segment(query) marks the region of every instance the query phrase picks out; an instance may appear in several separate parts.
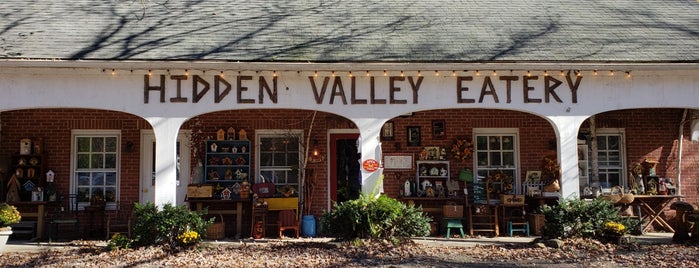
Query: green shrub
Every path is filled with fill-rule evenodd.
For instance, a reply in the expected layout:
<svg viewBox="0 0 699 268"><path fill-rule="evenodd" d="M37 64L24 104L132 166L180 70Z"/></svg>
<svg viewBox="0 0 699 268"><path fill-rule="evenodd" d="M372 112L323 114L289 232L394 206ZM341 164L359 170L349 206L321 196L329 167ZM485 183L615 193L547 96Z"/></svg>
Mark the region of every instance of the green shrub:
<svg viewBox="0 0 699 268"><path fill-rule="evenodd" d="M586 200L572 199L566 199L553 206L542 206L541 211L544 215L545 219L545 226L543 230L543 236L546 238L569 238L576 237L601 239L604 235L605 223L610 222L615 222L623 224L627 230L634 230L638 228L639 224L638 220L628 218L624 217L619 214L619 208L614 206L611 202L601 199Z"/></svg>
<svg viewBox="0 0 699 268"><path fill-rule="evenodd" d="M110 239L107 246L107 249L111 251L118 249L127 249L131 247L133 240L132 240L128 237L119 233L115 233Z"/></svg>
<svg viewBox="0 0 699 268"><path fill-rule="evenodd" d="M170 204L164 205L162 210L159 210L152 202L144 205L136 204L134 212L136 221L133 227L133 232L135 235L134 244L137 246L160 245L168 245L174 247L189 246L197 244L201 240L201 236L206 233L207 227L213 223L214 219L205 220L201 217L206 214L206 211L200 212L192 211L184 206L174 206ZM187 243L183 243L181 238L184 233L192 231L196 232L198 235L194 241L188 238Z"/></svg>
<svg viewBox="0 0 699 268"><path fill-rule="evenodd" d="M321 219L321 224L325 234L329 236L345 240L351 240L357 238L385 239L395 242L399 242L414 236L425 236L429 234L430 228L429 223L431 219L423 214L421 208L417 208L411 205L407 206L403 203L392 198L383 195L376 198L363 196L358 199L344 202L335 205L332 211L324 213Z"/></svg>

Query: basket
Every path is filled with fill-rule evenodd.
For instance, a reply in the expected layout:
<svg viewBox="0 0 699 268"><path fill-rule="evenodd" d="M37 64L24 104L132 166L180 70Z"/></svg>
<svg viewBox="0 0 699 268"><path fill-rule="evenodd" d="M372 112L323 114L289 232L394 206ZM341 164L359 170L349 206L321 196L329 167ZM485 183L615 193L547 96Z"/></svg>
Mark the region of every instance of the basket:
<svg viewBox="0 0 699 268"><path fill-rule="evenodd" d="M222 214L221 216L220 214L219 216L221 220L220 222L215 222L208 227L206 231L206 236L208 239L217 240L223 239L225 236L225 225Z"/></svg>
<svg viewBox="0 0 699 268"><path fill-rule="evenodd" d="M611 191L609 195L605 195L599 196L603 199L609 201L613 204L619 203L622 198L623 194L623 190L624 189L619 186L615 186L611 188Z"/></svg>

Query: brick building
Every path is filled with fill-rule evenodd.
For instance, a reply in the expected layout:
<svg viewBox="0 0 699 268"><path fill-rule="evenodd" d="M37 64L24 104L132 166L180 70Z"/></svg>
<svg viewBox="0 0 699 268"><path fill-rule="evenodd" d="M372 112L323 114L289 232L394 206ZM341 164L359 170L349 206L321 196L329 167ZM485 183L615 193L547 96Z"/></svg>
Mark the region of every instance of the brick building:
<svg viewBox="0 0 699 268"><path fill-rule="evenodd" d="M693 2L620 1L582 6L561 2L527 4L496 1L465 3L333 3L301 1L271 4L251 2L206 1L158 4L96 3L89 1L28 6L24 1L5 1L0 36L0 154L4 184L16 173L23 139L30 139L39 149L41 174L21 174L20 200L32 199L27 180L46 187L45 174L49 169L56 173L54 185L59 194L77 194L81 206L87 206L96 192L106 198L108 211L119 203L144 202L184 204L189 183L213 183L210 154L206 140L216 140L218 130L234 129L238 140L243 129L251 143L239 176L223 180L223 189L246 179L252 183L273 182L279 193L289 186L299 191L303 214L319 215L337 202L377 189L394 198L406 194L405 181L421 183L419 161L426 151L430 160L448 162L447 177L456 180L465 167L476 177L469 194L472 202L486 202L484 181L498 172L512 179L511 188L499 190L509 194L528 194L527 173L543 170L544 157L551 157L560 168L558 197L579 199L590 186L635 188L631 175L636 164L654 163L640 175L655 175L670 182L685 201L697 205L698 152L699 28L693 21L699 5ZM457 139L470 142L473 156L458 160L451 150ZM305 199L307 181L313 182L313 194ZM7 187L0 198L7 199Z"/></svg>

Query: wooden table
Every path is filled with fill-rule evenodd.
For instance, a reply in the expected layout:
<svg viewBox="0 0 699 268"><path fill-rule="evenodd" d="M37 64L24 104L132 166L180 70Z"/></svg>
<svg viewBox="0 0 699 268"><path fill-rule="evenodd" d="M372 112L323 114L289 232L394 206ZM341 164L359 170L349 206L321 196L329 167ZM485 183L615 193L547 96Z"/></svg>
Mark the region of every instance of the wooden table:
<svg viewBox="0 0 699 268"><path fill-rule="evenodd" d="M233 199L229 200L213 199L189 199L190 207L194 207L199 213L206 207L207 207L207 213L215 215L221 214L232 215L236 215L236 236L241 238L242 234L243 204L252 202L248 199ZM227 209L208 209L208 208L213 206L218 207L232 207L232 204L235 204L235 210Z"/></svg>
<svg viewBox="0 0 699 268"><path fill-rule="evenodd" d="M658 223L665 231L674 232L674 230L660 215L664 210L674 199L680 197L673 195L634 195L634 201L629 205L634 206L640 206L642 213L642 226L641 230L644 233L653 226L653 223Z"/></svg>
<svg viewBox="0 0 699 268"><path fill-rule="evenodd" d="M38 241L43 237L45 225L46 210L46 206L49 202L35 201L30 202L28 201L22 201L18 202L14 202L9 204L16 207L20 211L22 218L29 217L37 217L37 223L36 237L32 238L31 241Z"/></svg>

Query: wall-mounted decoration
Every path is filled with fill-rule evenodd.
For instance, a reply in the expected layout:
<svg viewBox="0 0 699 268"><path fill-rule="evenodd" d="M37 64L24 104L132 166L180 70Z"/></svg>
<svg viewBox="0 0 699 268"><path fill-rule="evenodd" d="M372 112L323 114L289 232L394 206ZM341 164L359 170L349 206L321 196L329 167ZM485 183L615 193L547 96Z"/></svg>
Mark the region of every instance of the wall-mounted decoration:
<svg viewBox="0 0 699 268"><path fill-rule="evenodd" d="M386 122L382 127L381 132L381 140L394 140L394 126L393 122L389 121L390 122Z"/></svg>
<svg viewBox="0 0 699 268"><path fill-rule="evenodd" d="M407 129L407 146L420 146L421 144L421 134L420 127L418 126L408 126Z"/></svg>
<svg viewBox="0 0 699 268"><path fill-rule="evenodd" d="M443 139L447 138L446 137L446 132L445 121L443 120L433 120L432 123L432 138L436 140Z"/></svg>

